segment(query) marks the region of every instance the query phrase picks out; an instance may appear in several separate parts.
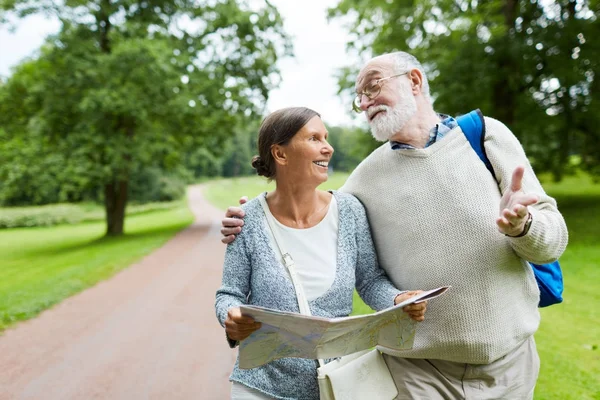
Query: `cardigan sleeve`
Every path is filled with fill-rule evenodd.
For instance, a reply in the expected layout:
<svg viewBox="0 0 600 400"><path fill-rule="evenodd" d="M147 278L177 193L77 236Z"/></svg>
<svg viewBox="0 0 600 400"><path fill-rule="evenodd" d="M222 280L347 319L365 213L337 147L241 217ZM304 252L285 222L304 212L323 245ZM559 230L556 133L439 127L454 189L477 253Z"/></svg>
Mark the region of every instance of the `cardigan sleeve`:
<svg viewBox="0 0 600 400"><path fill-rule="evenodd" d="M251 258L247 249L245 233L241 232L238 236L235 241L227 245L223 267L222 285L216 292L215 310L218 321L224 328L224 323L229 309L247 303L247 299L250 292L251 266ZM237 345L237 342L227 338L230 347Z"/></svg>
<svg viewBox="0 0 600 400"><path fill-rule="evenodd" d="M365 302L369 306L377 311L388 308L393 306L395 297L402 292L393 285L388 278L384 270L379 266L373 241L368 221L364 207L357 199L352 196L352 208L356 223L356 230L355 234L357 245L356 288L359 295Z"/></svg>
<svg viewBox="0 0 600 400"><path fill-rule="evenodd" d="M529 207L532 218L532 224L527 234L521 237L510 238L511 245L516 253L525 260L539 264L551 262L559 258L565 250L568 240L568 231L563 217L558 210L556 202L553 198L547 195L534 172L519 141L509 129L501 122L491 118L485 117L486 132L484 145L488 157L493 167L502 195L510 187L513 171L519 165L525 166L522 188L525 193L536 194L539 198L539 202Z"/></svg>

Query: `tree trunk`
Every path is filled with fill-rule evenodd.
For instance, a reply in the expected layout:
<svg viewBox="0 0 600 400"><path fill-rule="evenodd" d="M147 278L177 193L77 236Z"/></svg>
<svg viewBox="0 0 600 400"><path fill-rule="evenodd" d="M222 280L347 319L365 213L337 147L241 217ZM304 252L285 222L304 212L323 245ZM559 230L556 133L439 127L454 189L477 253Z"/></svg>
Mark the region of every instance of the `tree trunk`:
<svg viewBox="0 0 600 400"><path fill-rule="evenodd" d="M498 81L494 84L493 93L493 109L494 117L512 129L514 128L515 112L515 107L514 98L515 94L509 87L506 81ZM501 69L507 70L510 68L503 68L501 65Z"/></svg>
<svg viewBox="0 0 600 400"><path fill-rule="evenodd" d="M124 230L125 210L127 202L128 182L127 180L119 180L121 181L112 182L105 185L105 210L107 227L106 236L118 236L123 234Z"/></svg>

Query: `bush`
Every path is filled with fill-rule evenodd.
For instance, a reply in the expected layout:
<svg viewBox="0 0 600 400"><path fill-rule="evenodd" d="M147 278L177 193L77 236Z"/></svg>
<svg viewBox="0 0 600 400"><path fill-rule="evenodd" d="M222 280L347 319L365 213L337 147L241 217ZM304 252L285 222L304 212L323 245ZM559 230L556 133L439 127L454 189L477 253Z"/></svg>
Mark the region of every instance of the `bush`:
<svg viewBox="0 0 600 400"><path fill-rule="evenodd" d="M85 218L85 213L80 206L72 204L58 204L33 207L26 207L4 208L0 209L0 228L30 227L39 226L48 226L62 224L72 224L81 222Z"/></svg>
<svg viewBox="0 0 600 400"><path fill-rule="evenodd" d="M39 227L63 224L74 224L83 222L104 220L105 214L103 207L101 205L90 203L80 203L78 204L55 204L42 206L22 207L14 207L0 208L0 229L23 227ZM180 206L183 201L172 201L168 202L161 202L129 205L126 211L127 215L132 215L146 213L174 208Z"/></svg>

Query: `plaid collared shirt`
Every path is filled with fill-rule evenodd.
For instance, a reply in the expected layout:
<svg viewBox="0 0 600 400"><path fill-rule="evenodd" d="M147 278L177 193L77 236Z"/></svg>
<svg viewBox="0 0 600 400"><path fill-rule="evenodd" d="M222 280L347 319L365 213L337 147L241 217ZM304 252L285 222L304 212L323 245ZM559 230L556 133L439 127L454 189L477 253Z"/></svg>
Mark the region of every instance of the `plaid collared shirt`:
<svg viewBox="0 0 600 400"><path fill-rule="evenodd" d="M440 118L441 122L437 124L430 130L429 135L429 139L425 146L426 149L428 147L437 141L442 139L447 133L458 125L455 119L445 114L437 114ZM394 141L390 141L390 144L393 150L406 149L415 149L415 147L411 145L399 142Z"/></svg>

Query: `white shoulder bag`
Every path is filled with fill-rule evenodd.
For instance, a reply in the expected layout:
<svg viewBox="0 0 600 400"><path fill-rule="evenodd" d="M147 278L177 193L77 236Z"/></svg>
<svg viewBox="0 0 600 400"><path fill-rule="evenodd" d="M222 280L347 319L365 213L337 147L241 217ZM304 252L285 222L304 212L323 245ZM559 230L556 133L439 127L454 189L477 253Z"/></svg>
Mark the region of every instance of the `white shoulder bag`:
<svg viewBox="0 0 600 400"><path fill-rule="evenodd" d="M322 358L318 360L320 366L317 370L320 395L320 400L362 400L368 398L374 400L392 400L397 396L398 392L392 377L382 355L377 349L358 352L341 358L325 364ZM259 199L275 241L282 255L282 262L288 271L295 289L300 311L303 315L312 315L309 305L296 272L294 260L290 254L285 251L264 196L260 194Z"/></svg>

